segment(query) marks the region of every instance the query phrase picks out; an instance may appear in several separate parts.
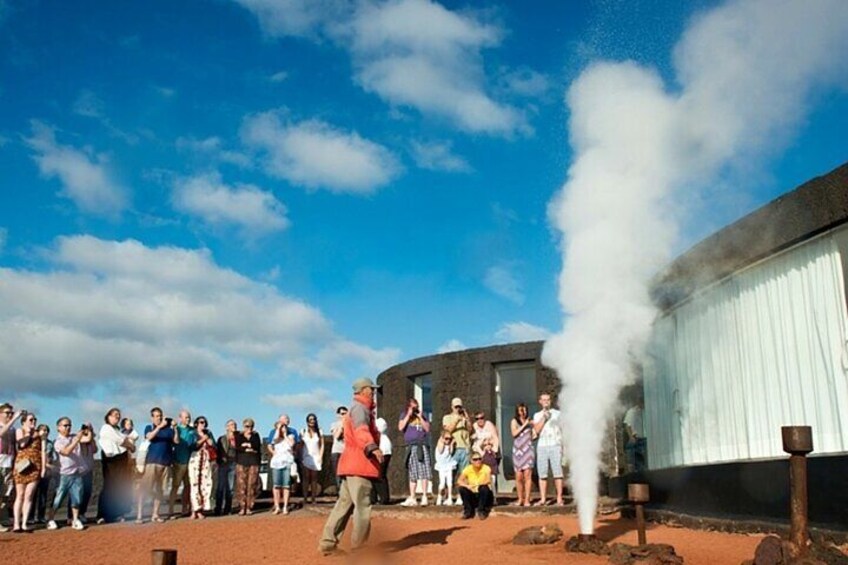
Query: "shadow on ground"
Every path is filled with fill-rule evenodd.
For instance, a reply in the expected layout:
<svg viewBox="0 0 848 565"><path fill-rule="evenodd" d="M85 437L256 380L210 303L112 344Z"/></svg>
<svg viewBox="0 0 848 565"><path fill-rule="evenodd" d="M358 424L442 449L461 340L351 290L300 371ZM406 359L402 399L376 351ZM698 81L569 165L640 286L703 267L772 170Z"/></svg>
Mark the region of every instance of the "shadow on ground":
<svg viewBox="0 0 848 565"><path fill-rule="evenodd" d="M455 526L455 527L417 532L406 536L398 540L384 542L378 547L388 553L392 553L402 551L409 548L424 545L446 545L448 539L456 530L467 529L463 526Z"/></svg>

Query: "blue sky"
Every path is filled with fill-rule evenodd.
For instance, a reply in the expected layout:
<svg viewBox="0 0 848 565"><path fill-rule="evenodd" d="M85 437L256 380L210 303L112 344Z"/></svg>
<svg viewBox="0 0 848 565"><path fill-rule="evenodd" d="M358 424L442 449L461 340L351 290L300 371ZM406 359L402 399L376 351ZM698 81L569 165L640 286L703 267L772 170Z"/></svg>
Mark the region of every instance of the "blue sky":
<svg viewBox="0 0 848 565"><path fill-rule="evenodd" d="M218 431L226 418L252 416L267 424L282 410L301 424L307 411L316 411L326 422L336 403L349 399L349 381L401 361L442 350L542 338L562 325L556 280L563 261L547 211L572 162L565 91L593 62L630 60L657 71L671 93L676 89L673 49L693 19L719 5L711 2L556 2L488 4L402 0L387 2L263 0L121 3L0 0L0 389L3 397L39 410L49 422L62 414L93 418L114 403L142 422L152 404L207 414ZM809 96L804 115L783 141L744 167L722 172L705 196L688 200L678 250L809 178L844 163L848 101L842 88L818 89Z"/></svg>

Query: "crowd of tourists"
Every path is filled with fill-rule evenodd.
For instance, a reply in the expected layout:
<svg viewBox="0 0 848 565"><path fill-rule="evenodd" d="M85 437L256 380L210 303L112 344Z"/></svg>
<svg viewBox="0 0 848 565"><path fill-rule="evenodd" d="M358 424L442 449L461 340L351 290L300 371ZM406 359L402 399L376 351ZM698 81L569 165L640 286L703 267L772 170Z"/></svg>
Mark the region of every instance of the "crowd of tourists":
<svg viewBox="0 0 848 565"><path fill-rule="evenodd" d="M288 514L291 508L291 490L295 481L300 480L304 504L316 502L325 449L324 435L315 414L309 414L300 432L283 413L264 439L251 418L227 421L222 434L216 439L205 416L193 417L184 409L173 419L156 406L150 410L150 422L139 428L116 407L107 412L99 429L88 422L76 427L68 416L56 420L56 435L31 412L16 410L8 403L0 405L0 532L30 533L32 524L44 523L49 531L60 527L55 515L65 506L68 525L77 530L85 529L93 489L95 465L102 469L102 489L99 494L95 520L100 524L127 520L159 522L184 516L202 520L210 515L252 514L261 485L259 468L266 450L274 514ZM498 428L480 411L469 417L460 398L452 399L451 412L443 417L435 448L431 452L429 420L412 398L396 423L405 443L405 464L409 480L409 496L401 505L427 505L433 470L438 473L435 505L463 505L463 517L486 517L494 503L495 484L502 455ZM541 497L535 504L546 505L546 484L550 474L555 481L556 503L562 505L562 441L559 411L552 407L549 394L539 396L540 409L531 418L526 404L518 404L511 422L512 454L518 498L514 504L529 507L534 466L539 477ZM386 420L374 417L375 449L381 454L369 479L368 502L389 504L388 466L393 452ZM332 437L330 460L340 495L346 476L339 468L345 449L345 427L350 407L341 405L329 430ZM3 510L12 515L10 527L3 524Z"/></svg>
<svg viewBox="0 0 848 565"><path fill-rule="evenodd" d="M168 417L159 406L150 410L150 422L139 428L117 408L109 409L99 429L88 422L76 427L68 416L57 419L55 439L48 425L38 423L36 414L0 404L0 532L31 533L33 524L45 524L49 531L60 527L55 515L66 506L68 525L77 530L85 529L93 491L96 465L102 470L102 487L97 500L96 523L109 523L133 519L138 523L159 522L180 517L203 519L210 515L251 514L261 488L260 467L266 449L274 514L289 514L292 483L302 475L304 502L315 502L318 478L324 455L324 439L315 414L309 414L301 432L292 427L288 415L281 415L264 440L251 417L242 420L240 428L235 420L226 421L224 431L216 440L205 417L193 418L187 410L180 411L176 418ZM333 444L333 452L343 449L343 437L337 436ZM345 417L347 406L338 408L339 422ZM11 514L11 525L4 523L5 513Z"/></svg>
<svg viewBox="0 0 848 565"><path fill-rule="evenodd" d="M463 505L463 518L478 516L485 519L494 504L497 478L502 457L499 432L495 424L487 418L484 411L467 412L460 397L451 399L451 412L443 416L431 462L430 446L431 424L415 399L409 399L398 420L398 430L402 433L406 445L405 462L409 483L409 495L401 504L405 506L427 506L433 469L438 473L435 505ZM515 474L517 499L513 504L518 506L547 505L547 485L549 476L553 478L556 496L555 504L563 506L563 442L560 411L552 407L550 394L544 393L539 398L540 409L530 416L527 404L517 404L510 426L512 441L512 461ZM539 478L540 499L531 503L532 479L534 468ZM454 500L454 484L458 487Z"/></svg>

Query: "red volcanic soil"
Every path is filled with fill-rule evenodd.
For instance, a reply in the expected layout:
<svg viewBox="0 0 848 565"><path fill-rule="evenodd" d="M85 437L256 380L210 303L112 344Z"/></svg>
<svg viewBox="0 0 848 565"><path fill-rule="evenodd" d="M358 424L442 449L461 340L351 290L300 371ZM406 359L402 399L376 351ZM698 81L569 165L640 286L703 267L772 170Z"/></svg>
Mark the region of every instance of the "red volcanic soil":
<svg viewBox="0 0 848 565"><path fill-rule="evenodd" d="M413 564L439 565L445 563L486 563L520 564L551 563L599 564L608 562L604 557L565 553L564 540L579 532L576 517L572 515L498 514L496 508L489 520L460 520L458 514L440 512L385 510L375 511L368 550L351 555L324 557L317 552L317 542L329 509L327 505L277 516L265 512L247 517L208 518L201 521L182 519L159 524L138 525L130 523L90 527L81 533L64 526L58 531L39 530L32 534L0 534L0 562L13 564L55 565L94 564L147 565L151 564L151 550L158 548L177 549L179 565L282 563L326 563L330 565L346 563ZM753 557L755 549L762 536L699 531L649 524L648 542L672 544L688 565L738 564ZM563 540L552 546L516 546L511 544L512 537L523 527L557 523L565 534ZM633 522L611 515L599 519L596 533L603 541L636 544L637 538ZM342 545L343 550L349 543L347 536Z"/></svg>

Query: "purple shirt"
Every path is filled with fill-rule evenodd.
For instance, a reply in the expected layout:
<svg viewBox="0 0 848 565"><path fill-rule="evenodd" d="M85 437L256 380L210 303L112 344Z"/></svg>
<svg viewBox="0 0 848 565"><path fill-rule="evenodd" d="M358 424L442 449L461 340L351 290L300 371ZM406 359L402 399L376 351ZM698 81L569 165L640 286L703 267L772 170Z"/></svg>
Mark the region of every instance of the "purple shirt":
<svg viewBox="0 0 848 565"><path fill-rule="evenodd" d="M78 443L68 456L63 455L62 451L68 447L73 441L75 434L71 434L66 437L59 435L54 442L54 447L59 459L59 475L67 475L80 474L85 472L87 466Z"/></svg>
<svg viewBox="0 0 848 565"><path fill-rule="evenodd" d="M404 431L404 440L407 445L418 445L427 443L428 433L422 425L423 417L420 413L416 416L410 417L410 418ZM407 412L405 410L400 413L398 421L402 421L405 417Z"/></svg>

